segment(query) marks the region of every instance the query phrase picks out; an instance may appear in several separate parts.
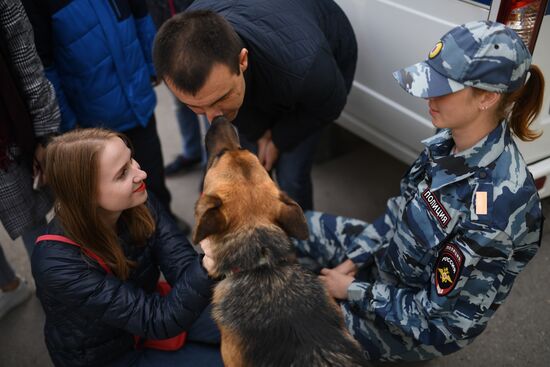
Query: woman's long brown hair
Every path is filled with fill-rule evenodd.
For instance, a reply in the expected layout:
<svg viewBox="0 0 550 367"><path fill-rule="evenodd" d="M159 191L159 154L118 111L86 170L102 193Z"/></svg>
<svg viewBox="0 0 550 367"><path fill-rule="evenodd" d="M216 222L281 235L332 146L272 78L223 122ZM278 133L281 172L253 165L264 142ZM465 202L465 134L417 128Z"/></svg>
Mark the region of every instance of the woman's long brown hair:
<svg viewBox="0 0 550 367"><path fill-rule="evenodd" d="M540 69L535 65L531 65L529 78L523 87L514 92L504 95L500 102L497 112L499 119L507 118L510 129L520 139L524 141L533 141L543 133L535 131L529 128L538 115L542 107L545 83L543 75Z"/></svg>
<svg viewBox="0 0 550 367"><path fill-rule="evenodd" d="M74 130L57 137L48 145L46 152L46 164L45 171L46 177L56 197L55 211L67 236L84 248L92 251L103 259L117 277L124 280L128 278L132 262L127 259L119 242L116 231L107 225L101 217L97 200L98 188L99 155L108 140L115 138L120 138L129 146L127 138L119 133L103 129L94 128ZM155 222L149 210L144 204L123 211L119 220L124 222L129 231L133 245L143 246L155 230Z"/></svg>

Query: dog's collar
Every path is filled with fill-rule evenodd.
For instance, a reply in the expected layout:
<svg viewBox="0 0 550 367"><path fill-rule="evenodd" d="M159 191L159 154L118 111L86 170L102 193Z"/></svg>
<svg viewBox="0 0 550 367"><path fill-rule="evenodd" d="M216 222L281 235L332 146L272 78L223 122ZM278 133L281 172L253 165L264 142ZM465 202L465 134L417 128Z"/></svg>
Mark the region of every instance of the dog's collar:
<svg viewBox="0 0 550 367"><path fill-rule="evenodd" d="M252 270L260 267L264 265L268 264L267 258L265 257L261 257L257 265L253 268L249 269L244 269L246 270ZM241 272L243 269L242 269L238 267L232 267L228 275L233 275Z"/></svg>

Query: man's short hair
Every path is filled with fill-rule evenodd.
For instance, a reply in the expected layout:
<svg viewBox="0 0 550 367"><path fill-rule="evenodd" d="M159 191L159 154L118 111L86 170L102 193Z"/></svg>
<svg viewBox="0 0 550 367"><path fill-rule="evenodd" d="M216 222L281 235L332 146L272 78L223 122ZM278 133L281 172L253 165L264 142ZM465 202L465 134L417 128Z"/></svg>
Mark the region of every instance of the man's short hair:
<svg viewBox="0 0 550 367"><path fill-rule="evenodd" d="M243 47L243 42L228 22L221 16L210 10L198 10L180 13L168 20L159 30L155 39L153 53L153 59L158 77L162 79L168 78L177 89L187 93L196 94L204 85L214 65L220 63L228 66L231 71L238 75L240 74L239 55Z"/></svg>

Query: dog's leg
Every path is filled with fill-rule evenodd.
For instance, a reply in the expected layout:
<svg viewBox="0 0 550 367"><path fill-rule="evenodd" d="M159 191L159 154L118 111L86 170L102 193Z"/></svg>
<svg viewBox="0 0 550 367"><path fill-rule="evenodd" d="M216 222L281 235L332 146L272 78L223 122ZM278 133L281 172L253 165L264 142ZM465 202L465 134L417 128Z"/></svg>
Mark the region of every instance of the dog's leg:
<svg viewBox="0 0 550 367"><path fill-rule="evenodd" d="M221 344L221 352L223 361L225 367L245 367L245 362L244 362L241 350L241 342L236 334L230 330L220 325L219 326L222 337Z"/></svg>
<svg viewBox="0 0 550 367"><path fill-rule="evenodd" d="M213 304L212 316L216 323L220 331L221 337L221 352L223 361L225 367L247 367L243 357L243 347L242 340L236 332L230 328L224 325L223 312L221 308L224 300L227 296L231 285L229 280L226 279L218 283L214 291L212 302Z"/></svg>

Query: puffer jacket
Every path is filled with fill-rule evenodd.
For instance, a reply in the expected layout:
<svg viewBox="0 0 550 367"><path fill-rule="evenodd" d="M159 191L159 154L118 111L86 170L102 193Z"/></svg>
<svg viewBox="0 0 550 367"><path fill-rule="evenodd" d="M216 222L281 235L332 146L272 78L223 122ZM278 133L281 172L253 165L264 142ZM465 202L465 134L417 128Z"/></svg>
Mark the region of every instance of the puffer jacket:
<svg viewBox="0 0 550 367"><path fill-rule="evenodd" d="M273 141L279 150L288 151L326 124L335 120L344 108L353 80L357 57L357 44L351 24L343 12L333 0L195 0L187 10L209 9L223 16L233 27L244 43L249 52L248 67L244 74L246 81L246 94L238 115L233 122L250 141L257 141L270 128Z"/></svg>
<svg viewBox="0 0 550 367"><path fill-rule="evenodd" d="M62 131L74 128L77 124L82 127L102 126L118 131L125 131L138 126L146 126L152 115L156 104L156 97L150 81L155 74L152 62L152 46L155 33L155 28L147 10L145 0L22 0L34 29L36 46L45 68L46 75L55 88L62 114Z"/></svg>
<svg viewBox="0 0 550 367"><path fill-rule="evenodd" d="M55 241L42 241L36 245L32 258L32 270L37 288L37 293L46 314L45 333L46 344L55 366L104 366L132 350L134 343L134 335L155 339L171 337L184 331L193 323L210 301L212 284L201 264L200 258L157 201L151 198L148 204L156 220L156 231L144 247L130 246L128 232L121 227L120 242L126 256L137 264L132 269L128 280L124 281L106 273L97 262L84 255L78 247ZM173 290L164 298L154 292L161 271ZM55 218L47 229L49 234L65 234Z"/></svg>

